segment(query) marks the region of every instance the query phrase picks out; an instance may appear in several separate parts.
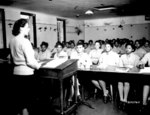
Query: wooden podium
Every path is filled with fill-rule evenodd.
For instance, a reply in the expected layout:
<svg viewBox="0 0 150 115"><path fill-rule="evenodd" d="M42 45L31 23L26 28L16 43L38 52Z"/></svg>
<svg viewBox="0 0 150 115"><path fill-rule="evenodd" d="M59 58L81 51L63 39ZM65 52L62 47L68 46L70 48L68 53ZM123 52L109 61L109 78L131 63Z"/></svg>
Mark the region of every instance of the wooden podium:
<svg viewBox="0 0 150 115"><path fill-rule="evenodd" d="M77 67L77 60L75 59L70 59L68 60L54 68L45 67L41 67L36 73L39 77L42 77L42 79L45 78L58 79L60 84L60 113L61 115L66 114L74 108L76 107L77 103L77 92L76 94L77 90L76 92L77 88L76 89L77 85L76 83ZM64 100L62 99L64 99L63 95L64 97L63 90L63 81L65 78L72 77L73 74L75 77L74 76L75 80L75 103L70 107L65 110L64 109ZM47 61L48 62L51 60Z"/></svg>

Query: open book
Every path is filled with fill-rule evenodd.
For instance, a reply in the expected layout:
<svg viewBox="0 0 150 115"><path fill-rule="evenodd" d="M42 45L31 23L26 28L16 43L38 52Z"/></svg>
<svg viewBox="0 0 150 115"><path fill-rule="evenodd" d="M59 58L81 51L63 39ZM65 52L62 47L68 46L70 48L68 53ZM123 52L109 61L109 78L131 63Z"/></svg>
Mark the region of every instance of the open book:
<svg viewBox="0 0 150 115"><path fill-rule="evenodd" d="M115 71L118 72L128 72L130 69L131 68L125 67L116 67Z"/></svg>
<svg viewBox="0 0 150 115"><path fill-rule="evenodd" d="M42 66L42 68L55 68L60 65L66 61L68 60L66 59L54 59L47 62L47 63Z"/></svg>

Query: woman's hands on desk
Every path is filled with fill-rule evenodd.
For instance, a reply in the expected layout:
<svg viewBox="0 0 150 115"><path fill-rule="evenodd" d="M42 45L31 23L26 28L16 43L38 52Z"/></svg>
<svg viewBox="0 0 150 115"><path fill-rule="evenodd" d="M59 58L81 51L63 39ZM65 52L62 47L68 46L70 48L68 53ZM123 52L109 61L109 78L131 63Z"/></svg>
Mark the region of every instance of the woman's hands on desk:
<svg viewBox="0 0 150 115"><path fill-rule="evenodd" d="M47 64L47 61L42 61L38 63L42 64L41 65L40 68Z"/></svg>
<svg viewBox="0 0 150 115"><path fill-rule="evenodd" d="M41 62L41 67L42 67L47 64L47 62L43 62L42 64Z"/></svg>

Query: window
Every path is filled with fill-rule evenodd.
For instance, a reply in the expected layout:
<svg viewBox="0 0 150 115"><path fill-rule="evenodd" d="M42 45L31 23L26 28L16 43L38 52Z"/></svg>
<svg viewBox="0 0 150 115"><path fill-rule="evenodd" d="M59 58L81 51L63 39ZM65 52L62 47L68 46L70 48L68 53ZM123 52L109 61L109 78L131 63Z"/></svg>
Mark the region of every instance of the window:
<svg viewBox="0 0 150 115"><path fill-rule="evenodd" d="M29 35L27 36L32 43L33 43L36 48L37 46L37 40L36 27L36 15L24 12L21 12L21 16L20 14L21 18L23 18L28 19L29 23L30 31Z"/></svg>
<svg viewBox="0 0 150 115"><path fill-rule="evenodd" d="M57 32L58 41L62 42L62 41L66 42L66 24L64 19L57 19L57 30L58 34Z"/></svg>

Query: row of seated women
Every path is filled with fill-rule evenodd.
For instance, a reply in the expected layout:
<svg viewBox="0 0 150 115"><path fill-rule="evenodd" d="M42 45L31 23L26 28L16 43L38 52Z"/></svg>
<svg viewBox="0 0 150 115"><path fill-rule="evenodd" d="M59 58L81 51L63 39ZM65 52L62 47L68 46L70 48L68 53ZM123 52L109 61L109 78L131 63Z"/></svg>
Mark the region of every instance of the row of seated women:
<svg viewBox="0 0 150 115"><path fill-rule="evenodd" d="M57 42L55 47L51 53L48 49L47 51L48 45L48 43L44 42L42 42L41 47L41 51L38 53L36 58L39 60L47 59L51 58L55 58L55 59L59 58L74 59L78 59L78 68L83 69L87 68L91 68L93 65L100 69L104 70L108 70L115 71L114 66L117 67L125 67L131 69L135 67L139 67L140 64L141 66L140 67L150 66L150 43L147 39L142 39L134 41L127 39L118 39L108 40L108 39L104 41L100 40L98 40L93 44L90 40L88 44L81 40L79 40L76 45L73 41L70 41L67 46L64 46L62 42ZM118 84L118 88L120 100L121 104L124 105L128 103L128 96L130 88L130 84L127 80L126 82L119 81ZM102 89L103 93L104 104L105 103L106 103L108 98L109 92L106 87L106 82L103 80L92 80L92 82L98 89ZM143 106L146 106L149 93L150 86L149 82L146 82L143 87L143 97L142 102ZM72 92L69 97L68 101L72 101L72 98L74 94L74 80L72 79L73 82L71 90ZM77 82L78 86L77 91L77 96L80 97L79 86L80 84L78 80Z"/></svg>

